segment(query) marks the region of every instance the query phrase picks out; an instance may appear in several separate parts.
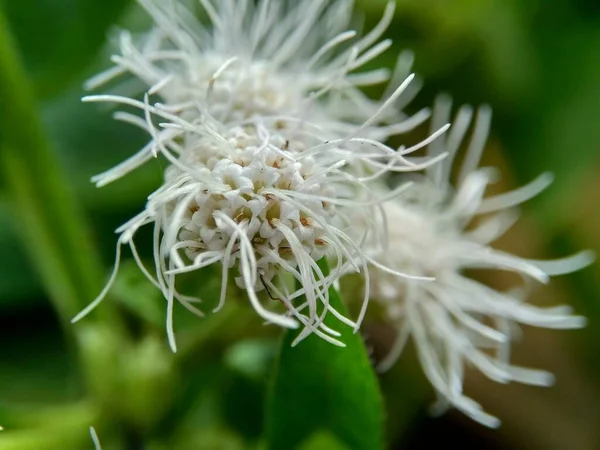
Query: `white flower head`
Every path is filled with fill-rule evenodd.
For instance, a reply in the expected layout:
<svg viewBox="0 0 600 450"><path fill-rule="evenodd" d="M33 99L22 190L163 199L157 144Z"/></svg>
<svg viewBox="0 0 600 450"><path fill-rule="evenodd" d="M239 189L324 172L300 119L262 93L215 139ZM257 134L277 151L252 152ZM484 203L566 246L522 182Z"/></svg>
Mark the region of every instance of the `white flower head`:
<svg viewBox="0 0 600 450"><path fill-rule="evenodd" d="M147 85L143 101L119 95L87 96L83 101L108 102L142 110L143 118L127 112L117 112L114 117L146 130L152 139L138 153L93 179L100 186L119 178L159 154L168 162L163 185L149 197L144 211L119 229L117 263L109 282L98 298L75 318L82 318L104 298L117 273L121 245L129 245L142 271L161 290L168 302L167 327L170 344L175 349L172 315L175 300L200 316L192 298L180 294L175 287L176 275L218 263L222 265L222 293L217 309L222 308L231 269L238 286L246 291L253 308L268 322L291 328L303 326L296 343L312 333L340 346L339 333L323 324L328 312L357 330L363 318L369 295L367 263L370 259L363 250L365 240L382 234L381 221L374 220L381 202L368 184L392 172L405 172L425 169L447 156L442 152L431 158L413 158L410 154L428 145L446 131L448 124L443 124L424 141L410 147L391 148L383 143L389 136L409 131L429 116L426 109L409 118L398 112L400 94L405 93L414 76L406 76L411 57L402 57L394 76L379 70L358 74L351 73L387 49L389 41L377 42L393 17L393 2L389 3L381 21L373 30L347 47L341 46L357 33L346 31L352 4L346 0L289 2L226 0L220 2L200 1L213 24L204 28L176 1L139 0L157 24L138 48L127 33L122 34L121 55L113 57L116 67L92 81L96 85L124 72L131 72ZM367 278L363 307L356 322L343 316L329 305L328 288L347 271L362 272ZM148 272L138 256L132 240L139 227L154 224L155 276ZM382 81L390 77L390 89L380 101L371 101L358 90L359 85ZM259 293L282 302L284 310L278 313L262 305ZM317 262L326 256L334 264L329 274L323 273ZM354 225L358 210L359 221L370 224L365 231ZM301 288L290 289L284 279L294 278Z"/></svg>
<svg viewBox="0 0 600 450"><path fill-rule="evenodd" d="M428 146L430 155L448 151L449 156L439 164L428 168L426 176L398 199L384 204L389 237L389 251L382 250L377 257L386 267L376 264L371 268L371 298L378 301L385 307L389 321L397 327L397 337L389 354L380 364L380 370L386 370L397 360L409 338L413 339L422 368L438 394L440 408L454 407L481 423L491 427L499 426L499 420L483 411L480 405L463 394L463 375L465 366L472 366L494 381L505 383L513 381L542 386L552 384L552 375L546 372L511 365L509 359L511 342L519 324L558 329L580 328L586 323L584 318L572 315L569 306L541 308L523 302L521 296L515 292L500 292L465 275L464 269L480 268L512 271L524 277L546 283L549 276L575 271L590 263L593 256L587 251L562 260L544 262L528 260L494 249L490 244L513 224L516 218L515 206L536 195L550 183L551 177L546 173L526 186L505 194L484 198L484 194L495 173L489 169L477 169L489 130L491 111L487 106L479 108L474 128L455 189L449 182L452 160L469 127L474 112L470 107L464 106L459 110L450 133ZM448 120L452 102L446 97L440 97L434 110L433 128ZM429 282L417 282L396 276L394 270L434 278Z"/></svg>
<svg viewBox="0 0 600 450"><path fill-rule="evenodd" d="M147 152L163 155L168 162L163 185L149 197L144 211L118 229L117 261L109 283L97 298L73 320L78 320L87 314L104 298L118 271L121 245L129 245L140 268L167 299L167 328L170 344L174 350L173 307L176 300L197 315L203 315L193 304L199 300L180 294L175 285L176 275L219 263L222 267L222 289L217 311L225 302L230 270L234 271L236 284L244 290L257 313L267 321L288 328L303 326L296 343L312 333L336 345L344 345L337 338L341 334L323 324L324 317L330 313L357 331L364 315L369 295L368 280L362 309L357 321L344 317L329 304L329 287L348 271L361 272L368 278L367 260L362 247L368 236L382 234L374 218L381 201L365 181L385 175L388 170L412 170L419 167L405 160L403 155L413 150L398 151L371 140L355 137L322 141L321 131L302 121L296 123L257 117L235 126L225 125L206 116L196 123L189 123L157 106L148 105L147 96L144 103L129 99L117 100L144 109L145 121L140 123L154 138ZM151 275L138 256L133 240L138 228L153 223L155 275ZM378 169L365 178L345 170L356 160ZM261 291L282 304L284 311L277 312L264 306L257 294ZM317 262L326 256L333 264L330 274L325 274ZM363 221L375 225L364 231L355 225L358 210ZM154 124L154 116L172 121L160 124L161 132ZM290 290L286 280L292 277L301 287ZM348 150L348 146L366 144L369 148L359 151Z"/></svg>
<svg viewBox="0 0 600 450"><path fill-rule="evenodd" d="M140 80L147 96L158 99L162 109L187 122L196 123L199 116L209 115L223 124L234 126L245 120L260 117L281 118L285 120L303 120L317 125L330 140L360 133L363 137L383 142L390 136L407 132L427 119L429 112L427 108L408 118L399 109L410 100L417 89L409 73L412 57L406 53L401 54L395 72L391 75L386 68L359 72L362 67L385 51L391 44L390 39L380 40L394 15L394 2L389 2L380 22L362 38L350 28L353 3L349 0L257 1L238 0L200 1L209 20L208 24L200 23L180 0L138 0L156 24L142 39L135 39L125 30L120 37L120 53L112 57L114 67L90 80L87 87L95 88L127 72ZM92 179L100 186L109 183L152 158L146 148L117 167ZM371 100L360 91L361 86L389 81L388 88L380 100ZM136 123L136 119L129 114L117 113L115 118ZM105 101L119 101L117 96L104 96Z"/></svg>

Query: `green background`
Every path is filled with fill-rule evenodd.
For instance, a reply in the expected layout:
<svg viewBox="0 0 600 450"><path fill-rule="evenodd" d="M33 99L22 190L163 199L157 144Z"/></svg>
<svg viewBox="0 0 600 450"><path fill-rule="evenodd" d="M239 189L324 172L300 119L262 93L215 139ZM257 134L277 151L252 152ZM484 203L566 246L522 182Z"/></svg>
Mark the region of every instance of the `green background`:
<svg viewBox="0 0 600 450"><path fill-rule="evenodd" d="M5 171L0 188L0 425L18 430L0 435L0 449L93 448L86 428L96 422L105 449L245 449L262 447L267 379L278 348L278 329L265 327L241 301L202 322L181 313L181 355L173 358L164 343L162 300L131 267L126 267L111 299L140 335L124 344L113 331L95 322L75 337L63 331L36 270L18 235L23 229L19 209L9 191ZM415 70L424 81L424 88L408 109L415 111L431 104L437 92L452 93L456 105L489 103L495 116L483 163L497 165L504 171L500 186L506 189L528 181L545 170L556 173L555 184L523 208L523 219L497 246L531 258L558 257L586 247L600 253L600 2L568 0L398 0L395 18L387 34L395 43L376 63L391 65L399 51L410 48L415 54ZM427 408L433 397L410 351L381 381L386 409L386 440L392 449L426 449L438 444L459 445L463 448L581 450L600 448L600 266L596 264L576 274L563 277L536 291L531 301L541 304L568 303L590 319L586 330L567 332L524 329L524 340L515 345L514 359L522 364L552 370L559 382L549 390L515 385L499 386L469 372L465 390L504 422L500 431L487 430L455 412L431 419ZM6 0L1 4L33 88L36 108L76 201L91 226L92 234L84 238L97 247L107 268L112 264L115 228L142 208L145 196L160 183L161 165L152 163L113 185L97 190L88 179L143 146L145 135L112 119L108 109L79 102L85 79L107 66L117 24L142 28L147 21L135 4L122 0ZM347 449L348 442L326 429L312 435L303 449ZM369 26L377 22L383 10L384 1L360 0L355 7ZM364 331L367 348L384 348L391 338L385 329L371 322ZM0 89L4 117L19 117L6 89ZM42 159L31 158L30 173L46 173ZM0 144L7 145L10 130L0 124ZM94 358L81 358L76 347L87 349ZM100 411L114 411L118 420L107 419ZM84 253L69 253L75 266ZM203 286L209 298L218 286ZM502 287L505 280L498 278L489 281ZM85 393L94 391L93 403Z"/></svg>

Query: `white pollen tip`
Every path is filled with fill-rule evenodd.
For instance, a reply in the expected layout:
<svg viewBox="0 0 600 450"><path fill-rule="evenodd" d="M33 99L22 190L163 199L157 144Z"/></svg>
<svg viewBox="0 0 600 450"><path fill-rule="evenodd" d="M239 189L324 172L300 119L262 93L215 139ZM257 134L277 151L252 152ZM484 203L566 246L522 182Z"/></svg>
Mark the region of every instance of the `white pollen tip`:
<svg viewBox="0 0 600 450"><path fill-rule="evenodd" d="M97 450L102 450L102 448L97 434L93 426L90 426L89 432L94 445L94 449Z"/></svg>
<svg viewBox="0 0 600 450"><path fill-rule="evenodd" d="M489 419L481 424L488 426L489 428L496 429L500 428L501 424L501 420L496 418L491 418L493 419Z"/></svg>
<svg viewBox="0 0 600 450"><path fill-rule="evenodd" d="M572 329L573 328L582 328L586 327L588 323L588 319L586 317L580 316L576 316L572 318L570 324Z"/></svg>
<svg viewBox="0 0 600 450"><path fill-rule="evenodd" d="M544 184L547 186L551 184L555 180L555 176L553 172L548 171L541 174L539 178L540 180L540 184Z"/></svg>
<svg viewBox="0 0 600 450"><path fill-rule="evenodd" d="M556 382L556 376L551 373L546 373L544 377L539 380L540 381L539 386L542 387L549 387L553 386Z"/></svg>
<svg viewBox="0 0 600 450"><path fill-rule="evenodd" d="M579 261L579 265L575 268L570 269L573 270L578 270L586 267L590 265L595 262L596 258L596 255L594 251L590 250L585 250L579 253L578 252Z"/></svg>

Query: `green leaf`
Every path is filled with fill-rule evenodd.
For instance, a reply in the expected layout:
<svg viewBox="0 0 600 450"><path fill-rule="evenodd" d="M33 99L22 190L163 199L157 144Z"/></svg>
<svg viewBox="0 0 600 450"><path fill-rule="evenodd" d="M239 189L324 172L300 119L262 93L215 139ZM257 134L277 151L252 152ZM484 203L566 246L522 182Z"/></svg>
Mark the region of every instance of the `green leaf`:
<svg viewBox="0 0 600 450"><path fill-rule="evenodd" d="M113 298L121 303L131 313L137 318L163 331L165 322L165 303L162 297L162 292L149 282L133 260L123 261L112 289L112 294Z"/></svg>
<svg viewBox="0 0 600 450"><path fill-rule="evenodd" d="M22 0L3 2L7 17L14 32L28 71L32 76L37 93L43 96L53 95L61 90L76 78L95 57L101 45L105 42L107 31L132 0Z"/></svg>
<svg viewBox="0 0 600 450"><path fill-rule="evenodd" d="M267 441L269 450L289 450L298 448L317 431L328 431L349 447L356 450L374 450L383 448L383 407L377 379L369 360L364 344L360 336L347 327L341 328L339 323L330 315L325 321L326 325L341 332L340 340L347 344L345 348L336 347L314 335L310 336L295 347L291 346L296 334L293 330L285 332L275 369L267 406ZM331 288L329 293L331 305L344 315L346 310L335 290ZM318 263L324 273L328 273L327 263L323 259Z"/></svg>
<svg viewBox="0 0 600 450"><path fill-rule="evenodd" d="M78 339L87 383L95 401L107 412L118 421L122 420L135 426L138 431L145 432L154 428L172 402L173 393L179 385L174 356L165 343L163 337L149 332L136 342L127 341L114 332L114 327L101 324L81 324Z"/></svg>
<svg viewBox="0 0 600 450"><path fill-rule="evenodd" d="M532 112L532 118L523 124L524 129L519 134L513 133L515 141L506 146L512 163L523 182L529 180L544 170L550 170L557 176L553 186L533 203L539 221L552 232L566 226L571 218L568 214L556 214L569 208L579 193L581 178L598 159L598 147L600 140L600 129L595 121L600 113L600 92L597 87L600 74L600 63L596 55L596 50L600 44L600 31L598 26L586 29L576 25L557 39L548 39L549 44L544 43L542 58L546 75L543 81L542 90L553 95L546 95L536 110Z"/></svg>
<svg viewBox="0 0 600 450"><path fill-rule="evenodd" d="M207 427L196 427L177 439L168 446L164 447L166 449L171 449L175 448L180 449L211 450L217 449L222 450L243 450L249 448L244 445L243 440L233 431L221 426L211 426Z"/></svg>
<svg viewBox="0 0 600 450"><path fill-rule="evenodd" d="M16 237L16 229L18 225L13 219L9 213L8 206L5 202L0 201L0 291L2 294L0 297L0 308L15 307L42 296L42 289L38 277L34 272L27 258L23 247L20 242Z"/></svg>
<svg viewBox="0 0 600 450"><path fill-rule="evenodd" d="M223 358L227 367L251 380L258 381L264 380L265 376L270 368L277 350L275 342L270 339L246 339L235 343L228 348Z"/></svg>
<svg viewBox="0 0 600 450"><path fill-rule="evenodd" d="M300 449L301 450L352 450L344 444L334 435L326 431L324 432L318 432L311 436L311 438L304 443Z"/></svg>
<svg viewBox="0 0 600 450"><path fill-rule="evenodd" d="M45 132L38 118L36 104L4 17L0 14L0 114L0 166L9 189L13 204L18 212L19 230L29 251L31 260L37 268L63 322L67 323L100 289L103 272L85 223L73 198L61 169L55 158L54 150L48 142Z"/></svg>

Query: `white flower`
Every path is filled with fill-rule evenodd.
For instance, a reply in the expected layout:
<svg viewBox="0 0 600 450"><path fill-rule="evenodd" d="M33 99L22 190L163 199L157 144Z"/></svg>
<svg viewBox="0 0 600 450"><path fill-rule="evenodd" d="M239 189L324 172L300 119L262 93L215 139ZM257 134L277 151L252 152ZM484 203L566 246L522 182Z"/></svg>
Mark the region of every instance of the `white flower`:
<svg viewBox="0 0 600 450"><path fill-rule="evenodd" d="M466 366L472 366L491 379L503 383L513 381L542 386L551 385L552 375L546 372L514 366L509 363L510 346L518 324L560 329L578 328L584 326L585 318L572 315L569 307L540 308L523 302L516 292L500 292L465 275L463 269L480 268L512 271L524 277L546 283L549 276L575 271L590 263L592 256L588 251L563 260L543 262L527 260L492 248L490 244L512 225L517 217L513 207L536 195L550 183L551 177L546 173L526 186L506 194L484 198L484 191L495 175L492 169L476 169L487 138L491 116L491 110L484 106L479 109L472 137L454 189L449 183L451 162L469 127L473 112L471 107L460 108L449 134L431 144L428 149L431 156L446 150L450 155L439 164L429 168L426 175L398 199L384 204L389 236L389 250L380 252L379 258L388 268L375 263L371 270L371 297L385 307L389 321L397 327L397 337L390 353L380 364L380 370L386 370L397 360L409 338L413 339L423 371L439 395L438 406L456 408L481 423L491 427L499 426L498 419L484 412L478 403L463 394L463 374ZM433 129L448 119L451 103L447 97L440 97L434 110ZM417 282L397 277L393 270L435 278L429 282Z"/></svg>
<svg viewBox="0 0 600 450"><path fill-rule="evenodd" d="M379 40L393 18L394 2L389 2L380 23L362 38L356 38L357 33L349 28L353 4L350 0L257 1L240 0L200 1L211 23L207 25L198 22L179 0L138 0L155 22L155 27L141 39L135 39L125 30L120 37L120 54L112 56L114 67L90 80L88 88L97 87L124 73L131 73L141 82L148 97L158 96L162 109L189 123L197 123L199 116L209 115L225 125L232 126L255 117L303 121L318 125L330 140L357 134L383 143L389 136L409 131L428 118L429 112L425 109L410 118L400 112L400 107L407 102L415 91L413 83L409 92L405 92L413 76L408 77L412 58L406 54L401 55L395 73L390 76L387 68L355 73L363 66L378 56L390 46L391 40ZM99 187L108 183L141 165L153 156L148 150L151 143L137 154L115 168L93 178ZM389 86L381 100L371 100L360 91L361 86L387 81ZM115 118L139 124L139 120L127 113L117 113ZM115 99L124 97L105 96L105 100Z"/></svg>
<svg viewBox="0 0 600 450"><path fill-rule="evenodd" d="M364 314L369 292L365 289L364 304L357 322L346 318L330 306L328 289L344 272L353 271L368 275L366 268L368 258L363 254L362 245L367 236L382 233L376 227L359 231L354 222L358 210L362 221L377 225L371 218L376 216L379 200L362 179L343 170L353 158L393 168L397 159L404 168L402 153L381 144L373 145L373 149L357 153L338 147L336 141L324 142L304 128L306 124L275 124L255 118L242 125L229 128L215 121L192 125L149 105L129 100L130 104L145 108L147 121L144 126L153 134L157 134L150 113L173 119L175 123L163 124L164 134L151 151L163 154L170 163L165 172L165 183L149 197L145 210L118 229L117 259L113 273L105 289L74 321L85 316L104 298L117 274L121 245L128 244L142 271L163 293L168 302L167 327L170 344L175 351L172 317L174 300L201 316L194 305L195 299L180 294L175 287L175 276L217 263L222 265L222 290L217 310L224 305L230 269L235 271L237 285L244 290L257 313L269 322L291 328L305 326L295 342L313 333L337 345L339 333L322 323L326 314L331 313L344 323L357 329ZM154 225L154 255L156 276L151 275L139 258L133 240L138 229L147 224ZM284 305L283 311L275 312L264 306L257 295L260 291ZM330 274L326 276L316 262L327 255L333 264ZM302 287L289 292L287 281L291 276ZM365 143L363 139L352 138L339 141L346 144ZM304 304L298 304L300 297L306 298Z"/></svg>
<svg viewBox="0 0 600 450"><path fill-rule="evenodd" d="M192 303L196 300L179 294L175 288L175 275L217 263L223 264L221 307L224 299L229 268L235 267L239 272L238 285L247 291L250 301L259 314L268 321L287 327L305 325L296 342L313 333L337 345L344 345L335 338L339 333L326 327L322 319L329 312L357 330L364 315L368 297L367 288L362 309L356 322L345 318L329 306L328 287L346 271L366 271L367 257L361 249L367 234L381 235L381 221L374 220L380 200L369 188L369 183L390 173L421 170L444 158L444 152L433 158L412 158L408 155L426 146L447 130L448 124L443 125L425 140L411 147L392 148L370 137L375 134L369 126L382 116L408 84L410 78L362 124L355 124L348 136L300 117L258 116L232 123L216 120L200 104L188 120L160 102L150 105L148 93L142 101L115 95L87 96L83 101L110 102L141 109L144 118L122 112L116 116L146 130L152 139L140 152L97 178L98 184L104 184L120 177L150 158L161 155L168 163L163 186L151 195L144 211L119 229L117 262L109 282L98 298L74 319L78 320L88 313L104 298L118 271L121 244L129 244L139 266L168 299L167 327L170 344L175 349L172 315L173 301L177 300L196 314L201 315ZM151 276L140 262L132 239L139 227L152 223L155 228L155 253L156 277ZM264 308L255 294L264 288L269 296L282 302L288 312L279 315ZM331 275L325 276L316 262L326 254L335 261ZM287 292L281 274L295 278L302 287L294 292ZM369 226L364 236L356 236L355 211ZM291 301L305 295L307 303L295 306ZM409 185L403 185L390 195L403 190Z"/></svg>
<svg viewBox="0 0 600 450"><path fill-rule="evenodd" d="M152 158L161 156L168 162L163 185L150 196L143 212L118 229L117 262L105 290L73 320L80 320L104 298L117 274L121 245L129 245L142 271L161 290L168 302L167 328L170 345L176 350L172 319L174 300L200 316L193 299L180 294L175 287L175 276L217 263L223 267L220 309L225 299L230 269L234 271L238 287L244 289L257 313L269 322L288 328L303 327L295 342L313 333L339 346L339 333L322 323L328 312L356 330L363 319L369 295L367 263L373 259L362 250L366 239L382 239L383 231L379 204L384 201L368 185L391 172L407 172L425 169L447 156L443 151L431 158L413 158L410 154L428 145L449 128L444 123L425 140L411 147L392 148L382 143L387 137L410 130L429 116L426 109L409 118L398 112L398 100L414 77L405 77L406 57L391 80L389 92L379 101L370 101L357 89L360 84L383 81L390 75L379 70L355 75L351 73L389 47L389 41L377 42L393 16L393 2L389 3L381 21L371 32L347 48L337 48L356 34L345 31L351 11L351 1L258 2L256 7L247 0L201 1L213 25L204 29L177 1L140 0L157 24L138 50L126 32L122 37L121 56L112 58L118 66L93 81L102 82L125 71L132 72L149 87L142 101L119 95L87 96L83 101L108 102L142 110L143 118L127 112L117 112L115 117L146 130L152 139L135 155L93 179L100 186L121 177ZM348 271L362 272L367 278L363 307L356 321L343 317L329 305L328 288ZM139 259L132 239L139 228L153 223L155 276L151 275ZM264 306L257 294L262 291L263 299L279 300L284 309L276 312ZM326 276L317 263L326 256L334 265ZM289 287L290 277L298 283L299 289ZM404 185L391 192L392 197L409 185ZM364 229L356 226L356 220L369 225ZM163 101L149 103L155 94Z"/></svg>

